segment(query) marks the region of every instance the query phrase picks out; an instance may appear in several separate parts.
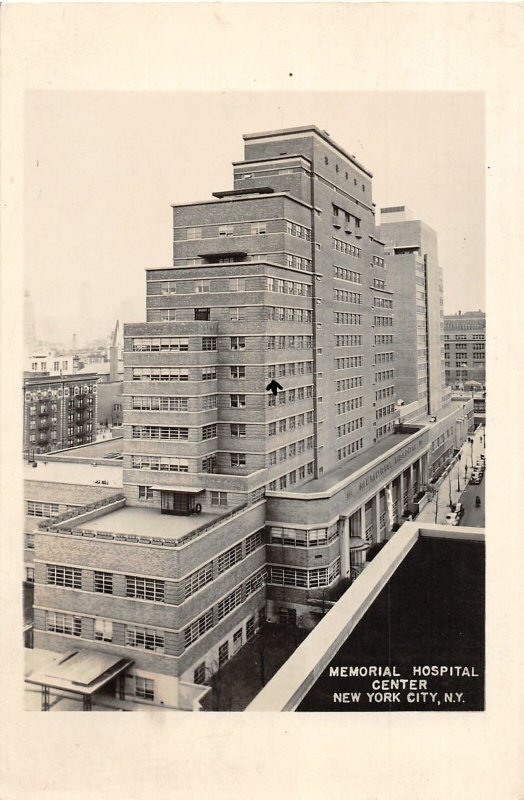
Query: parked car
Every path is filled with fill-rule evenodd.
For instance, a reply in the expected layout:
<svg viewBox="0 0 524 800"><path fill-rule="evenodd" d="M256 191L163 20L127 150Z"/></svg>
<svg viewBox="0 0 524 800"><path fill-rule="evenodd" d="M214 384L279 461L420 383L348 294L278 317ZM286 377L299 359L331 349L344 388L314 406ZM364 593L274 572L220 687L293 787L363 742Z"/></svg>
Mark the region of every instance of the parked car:
<svg viewBox="0 0 524 800"><path fill-rule="evenodd" d="M481 453L480 455L480 459L485 462L486 458L486 457L485 453Z"/></svg>
<svg viewBox="0 0 524 800"><path fill-rule="evenodd" d="M446 515L445 522L445 524L449 525L458 526L460 521L460 516L455 512L451 512Z"/></svg>
<svg viewBox="0 0 524 800"><path fill-rule="evenodd" d="M459 516L459 520L463 516L465 511L463 503L459 502L455 505L454 513Z"/></svg>
<svg viewBox="0 0 524 800"><path fill-rule="evenodd" d="M481 483L482 477L479 473L474 473L470 476L469 480L469 484L479 484Z"/></svg>

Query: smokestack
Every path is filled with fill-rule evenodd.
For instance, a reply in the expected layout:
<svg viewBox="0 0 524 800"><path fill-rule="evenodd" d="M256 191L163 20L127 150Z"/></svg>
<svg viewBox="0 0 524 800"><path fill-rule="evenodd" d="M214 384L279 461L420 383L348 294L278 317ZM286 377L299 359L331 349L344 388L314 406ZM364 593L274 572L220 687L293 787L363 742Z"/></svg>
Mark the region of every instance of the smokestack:
<svg viewBox="0 0 524 800"><path fill-rule="evenodd" d="M110 368L109 378L110 382L116 382L118 379L118 346L117 341L119 325L119 322L117 321L113 334L109 350Z"/></svg>

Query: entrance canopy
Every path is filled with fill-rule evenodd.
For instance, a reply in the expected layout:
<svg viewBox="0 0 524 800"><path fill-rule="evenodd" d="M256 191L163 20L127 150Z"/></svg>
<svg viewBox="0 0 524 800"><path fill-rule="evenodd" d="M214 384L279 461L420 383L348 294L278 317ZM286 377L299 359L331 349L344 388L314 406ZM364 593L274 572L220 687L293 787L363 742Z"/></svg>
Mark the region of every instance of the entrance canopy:
<svg viewBox="0 0 524 800"><path fill-rule="evenodd" d="M82 695L85 701L111 681L120 676L133 664L133 660L110 655L93 650L87 649L66 654L59 662L51 664L41 671L37 671L26 677L25 682L41 686L43 691L48 694L49 689L56 689Z"/></svg>

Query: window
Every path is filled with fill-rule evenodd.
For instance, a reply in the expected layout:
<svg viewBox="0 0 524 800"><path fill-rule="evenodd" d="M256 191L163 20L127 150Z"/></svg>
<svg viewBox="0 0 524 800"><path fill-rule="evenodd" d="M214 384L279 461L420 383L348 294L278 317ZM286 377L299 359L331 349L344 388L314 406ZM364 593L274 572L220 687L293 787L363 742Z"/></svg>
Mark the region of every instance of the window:
<svg viewBox="0 0 524 800"><path fill-rule="evenodd" d="M227 492L211 491L211 505L228 506L227 497Z"/></svg>
<svg viewBox="0 0 524 800"><path fill-rule="evenodd" d="M246 437L246 428L245 424L230 424L230 435L233 437Z"/></svg>
<svg viewBox="0 0 524 800"><path fill-rule="evenodd" d="M154 682L152 679L135 676L135 696L148 700L154 701Z"/></svg>
<svg viewBox="0 0 524 800"><path fill-rule="evenodd" d="M219 667L220 667L229 660L229 641L225 641L219 648L218 653Z"/></svg>
<svg viewBox="0 0 524 800"><path fill-rule="evenodd" d="M190 240L198 239L202 238L202 228L198 227L191 227L187 229L187 239Z"/></svg>
<svg viewBox="0 0 524 800"><path fill-rule="evenodd" d="M253 534L247 537L245 541L245 548L246 556L253 552L260 547L263 543L263 533L261 529Z"/></svg>
<svg viewBox="0 0 524 800"><path fill-rule="evenodd" d="M234 467L246 466L246 453L230 453L230 466Z"/></svg>
<svg viewBox="0 0 524 800"><path fill-rule="evenodd" d="M59 505L54 503L47 503L31 501L27 500L27 516L47 517L55 515L59 513Z"/></svg>
<svg viewBox="0 0 524 800"><path fill-rule="evenodd" d="M242 394L243 395L237 394L231 394L230 397L230 405L235 408L242 407L246 407L246 396Z"/></svg>
<svg viewBox="0 0 524 800"><path fill-rule="evenodd" d="M241 336L230 337L230 346L231 350L236 350L245 349L245 337Z"/></svg>
<svg viewBox="0 0 524 800"><path fill-rule="evenodd" d="M243 558L242 551L242 543L238 543L238 544L218 556L218 571L221 573L238 563Z"/></svg>
<svg viewBox="0 0 524 800"><path fill-rule="evenodd" d="M194 670L193 677L193 684L204 684L206 675L206 665L204 661Z"/></svg>
<svg viewBox="0 0 524 800"><path fill-rule="evenodd" d="M241 307L230 307L230 321L236 322L239 321L244 321L246 317L245 316L245 308Z"/></svg>
<svg viewBox="0 0 524 800"><path fill-rule="evenodd" d="M111 594L113 593L113 577L112 573L95 571L94 576L94 591L98 593Z"/></svg>
<svg viewBox="0 0 524 800"><path fill-rule="evenodd" d="M186 649L209 630L213 627L213 611L212 608L184 629L184 642Z"/></svg>
<svg viewBox="0 0 524 800"><path fill-rule="evenodd" d="M246 291L246 278L239 278L235 277L229 279L229 291Z"/></svg>
<svg viewBox="0 0 524 800"><path fill-rule="evenodd" d="M232 225L221 225L218 232L220 237L221 236L230 236L234 234L234 226Z"/></svg>
<svg viewBox="0 0 524 800"><path fill-rule="evenodd" d="M184 600L196 593L201 588L213 580L213 569L212 562L209 563L195 571L185 579L184 586Z"/></svg>
<svg viewBox="0 0 524 800"><path fill-rule="evenodd" d="M108 620L100 619L95 619L94 624L94 637L96 641L104 641L111 642L113 639L113 625L112 621Z"/></svg>
<svg viewBox="0 0 524 800"><path fill-rule="evenodd" d="M259 222L251 225L251 235L266 234L267 232L267 223L265 222Z"/></svg>
<svg viewBox="0 0 524 800"><path fill-rule="evenodd" d="M194 308L194 320L209 321L210 319L210 308Z"/></svg>
<svg viewBox="0 0 524 800"><path fill-rule="evenodd" d="M241 587L239 587L217 604L217 612L218 620L222 620L226 616L242 603L242 591Z"/></svg>
<svg viewBox="0 0 524 800"><path fill-rule="evenodd" d="M149 486L140 485L138 488L138 495L139 499L153 499L153 489Z"/></svg>
<svg viewBox="0 0 524 800"><path fill-rule="evenodd" d="M138 649L159 652L164 652L164 644L165 640L164 633L155 629L132 626L126 626L125 642L126 646L133 647Z"/></svg>
<svg viewBox="0 0 524 800"><path fill-rule="evenodd" d="M47 611L46 614L46 630L50 632L59 633L80 637L81 635L81 618L73 615L59 612Z"/></svg>
<svg viewBox="0 0 524 800"><path fill-rule="evenodd" d="M246 370L245 366L230 366L230 377L236 379L241 379L246 377Z"/></svg>
<svg viewBox="0 0 524 800"><path fill-rule="evenodd" d="M58 565L47 565L47 584L69 588L81 589L81 577L82 571L78 568L67 567Z"/></svg>
<svg viewBox="0 0 524 800"><path fill-rule="evenodd" d="M246 640L249 640L254 636L255 632L255 617L253 616L247 621L246 626Z"/></svg>
<svg viewBox="0 0 524 800"><path fill-rule="evenodd" d="M237 630L233 635L233 649L234 653L238 652L242 645L242 640L243 636L242 629Z"/></svg>
<svg viewBox="0 0 524 800"><path fill-rule="evenodd" d="M34 568L32 567L26 567L26 582L30 583L34 583Z"/></svg>
<svg viewBox="0 0 524 800"><path fill-rule="evenodd" d="M210 425L203 426L202 431L202 440L206 440L217 437L217 427L215 423Z"/></svg>
<svg viewBox="0 0 524 800"><path fill-rule="evenodd" d="M207 279L199 279L194 282L194 293L204 293L210 291L210 281Z"/></svg>
<svg viewBox="0 0 524 800"><path fill-rule="evenodd" d="M164 602L165 598L165 582L160 580L142 578L133 576L126 576L126 596L134 598L158 602Z"/></svg>
<svg viewBox="0 0 524 800"><path fill-rule="evenodd" d="M210 366L203 370L202 369L201 377L202 375L202 380L206 381L207 380L212 380L216 379L217 376L216 371L216 367L212 366Z"/></svg>
<svg viewBox="0 0 524 800"><path fill-rule="evenodd" d="M213 351L217 349L217 337L202 337L202 350L207 351Z"/></svg>

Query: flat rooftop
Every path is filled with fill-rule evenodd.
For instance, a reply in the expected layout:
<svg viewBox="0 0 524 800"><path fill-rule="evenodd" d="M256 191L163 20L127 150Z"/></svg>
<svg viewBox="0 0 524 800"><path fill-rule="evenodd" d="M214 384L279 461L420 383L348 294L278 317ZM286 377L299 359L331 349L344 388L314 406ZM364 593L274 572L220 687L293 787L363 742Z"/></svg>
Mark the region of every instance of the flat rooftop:
<svg viewBox="0 0 524 800"><path fill-rule="evenodd" d="M370 464L375 460L413 435L413 431L402 433L394 433L386 438L377 443L363 453L356 456L349 462L335 469L319 478L313 480L308 483L286 489L286 494L307 494L321 492L328 490L354 473Z"/></svg>
<svg viewBox="0 0 524 800"><path fill-rule="evenodd" d="M158 537L166 539L176 540L191 532L216 520L225 514L221 513L204 513L187 516L181 516L166 514L161 514L159 510L126 506L77 526L72 530L86 529L116 534L128 534L147 537Z"/></svg>
<svg viewBox="0 0 524 800"><path fill-rule="evenodd" d="M121 489L123 484L123 469L121 465L101 464L94 466L90 463L78 463L66 461L39 461L36 468L28 464L24 465L24 479L33 481L52 482L67 484L88 485L102 485ZM107 481L107 484L97 484L97 481Z"/></svg>
<svg viewBox="0 0 524 800"><path fill-rule="evenodd" d="M36 459L41 463L41 459L55 461L65 461L69 462L73 459L98 459L121 458L123 450L123 435L115 438L105 439L89 444L71 448L46 454L39 454Z"/></svg>

